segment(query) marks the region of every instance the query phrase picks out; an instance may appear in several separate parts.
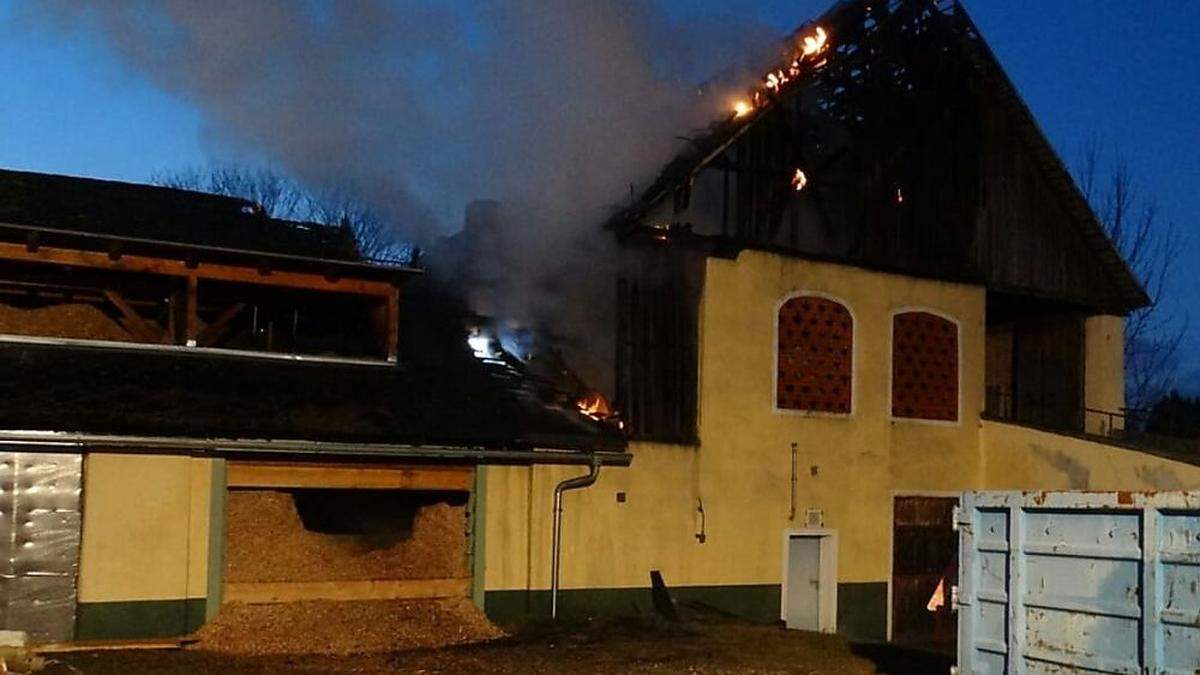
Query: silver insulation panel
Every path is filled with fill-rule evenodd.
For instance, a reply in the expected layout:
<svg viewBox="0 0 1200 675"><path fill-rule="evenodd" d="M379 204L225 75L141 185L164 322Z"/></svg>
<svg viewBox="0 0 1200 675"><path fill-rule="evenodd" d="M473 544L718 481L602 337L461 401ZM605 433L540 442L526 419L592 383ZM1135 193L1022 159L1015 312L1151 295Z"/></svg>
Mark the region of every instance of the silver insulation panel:
<svg viewBox="0 0 1200 675"><path fill-rule="evenodd" d="M82 455L27 452L0 452L0 623L5 629L27 631L36 642L71 640L74 633L81 527Z"/></svg>

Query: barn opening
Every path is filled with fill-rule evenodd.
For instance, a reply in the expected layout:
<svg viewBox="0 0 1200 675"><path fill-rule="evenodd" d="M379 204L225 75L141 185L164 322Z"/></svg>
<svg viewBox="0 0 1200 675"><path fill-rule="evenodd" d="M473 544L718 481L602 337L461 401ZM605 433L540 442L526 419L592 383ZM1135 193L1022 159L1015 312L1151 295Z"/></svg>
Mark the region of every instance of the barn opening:
<svg viewBox="0 0 1200 675"><path fill-rule="evenodd" d="M474 473L471 469L404 469L362 466L313 467L307 466L271 467L266 470L233 465L225 510L224 602L259 604L316 600L344 601L363 600L467 598L470 588L470 525L467 507Z"/></svg>
<svg viewBox="0 0 1200 675"><path fill-rule="evenodd" d="M953 515L959 499L950 497L900 496L894 500L892 597L892 642L953 654L956 647L957 618L952 606L951 587L957 583L958 549L957 535L953 528Z"/></svg>

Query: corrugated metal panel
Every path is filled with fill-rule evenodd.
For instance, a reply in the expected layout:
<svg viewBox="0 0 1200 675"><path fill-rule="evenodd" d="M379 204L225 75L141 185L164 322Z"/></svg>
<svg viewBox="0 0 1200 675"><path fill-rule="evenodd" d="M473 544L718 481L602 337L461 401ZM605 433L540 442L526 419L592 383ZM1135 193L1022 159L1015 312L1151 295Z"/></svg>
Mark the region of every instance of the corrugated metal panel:
<svg viewBox="0 0 1200 675"><path fill-rule="evenodd" d="M959 656L961 672L983 674L1076 672L1194 674L1200 671L1200 493L1057 493L966 493L960 517Z"/></svg>
<svg viewBox="0 0 1200 675"><path fill-rule="evenodd" d="M76 454L59 454L28 452L0 452L0 625L7 629L27 631L37 641L63 641L73 638L76 607L76 594L81 526L82 455Z"/></svg>

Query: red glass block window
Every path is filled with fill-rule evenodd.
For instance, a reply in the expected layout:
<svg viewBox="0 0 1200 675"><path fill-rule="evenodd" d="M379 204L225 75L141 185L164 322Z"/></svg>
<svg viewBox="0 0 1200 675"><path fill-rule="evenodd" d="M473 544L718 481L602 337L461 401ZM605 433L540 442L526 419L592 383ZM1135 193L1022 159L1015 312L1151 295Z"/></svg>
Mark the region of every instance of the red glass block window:
<svg viewBox="0 0 1200 675"><path fill-rule="evenodd" d="M778 321L778 349L776 402L779 409L842 414L849 414L851 410L853 335L853 321L849 312L843 305L828 299L804 296L788 300L780 310Z"/></svg>
<svg viewBox="0 0 1200 675"><path fill-rule="evenodd" d="M892 396L892 416L900 418L946 421L958 421L958 327L953 321L925 312L906 312L893 316Z"/></svg>

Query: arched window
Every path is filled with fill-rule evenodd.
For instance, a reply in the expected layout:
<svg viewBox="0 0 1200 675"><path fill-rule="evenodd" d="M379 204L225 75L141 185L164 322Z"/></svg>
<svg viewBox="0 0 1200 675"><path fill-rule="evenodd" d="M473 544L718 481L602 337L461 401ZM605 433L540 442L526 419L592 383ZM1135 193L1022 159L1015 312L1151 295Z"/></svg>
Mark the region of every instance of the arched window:
<svg viewBox="0 0 1200 675"><path fill-rule="evenodd" d="M777 409L839 414L850 414L852 405L853 320L848 308L835 301L816 296L800 296L788 299L779 310L777 331L778 341L776 391L776 405Z"/></svg>
<svg viewBox="0 0 1200 675"><path fill-rule="evenodd" d="M900 418L954 422L958 420L959 378L958 364L959 344L958 325L950 320L925 311L907 311L893 315L892 385L891 400L893 417Z"/></svg>

